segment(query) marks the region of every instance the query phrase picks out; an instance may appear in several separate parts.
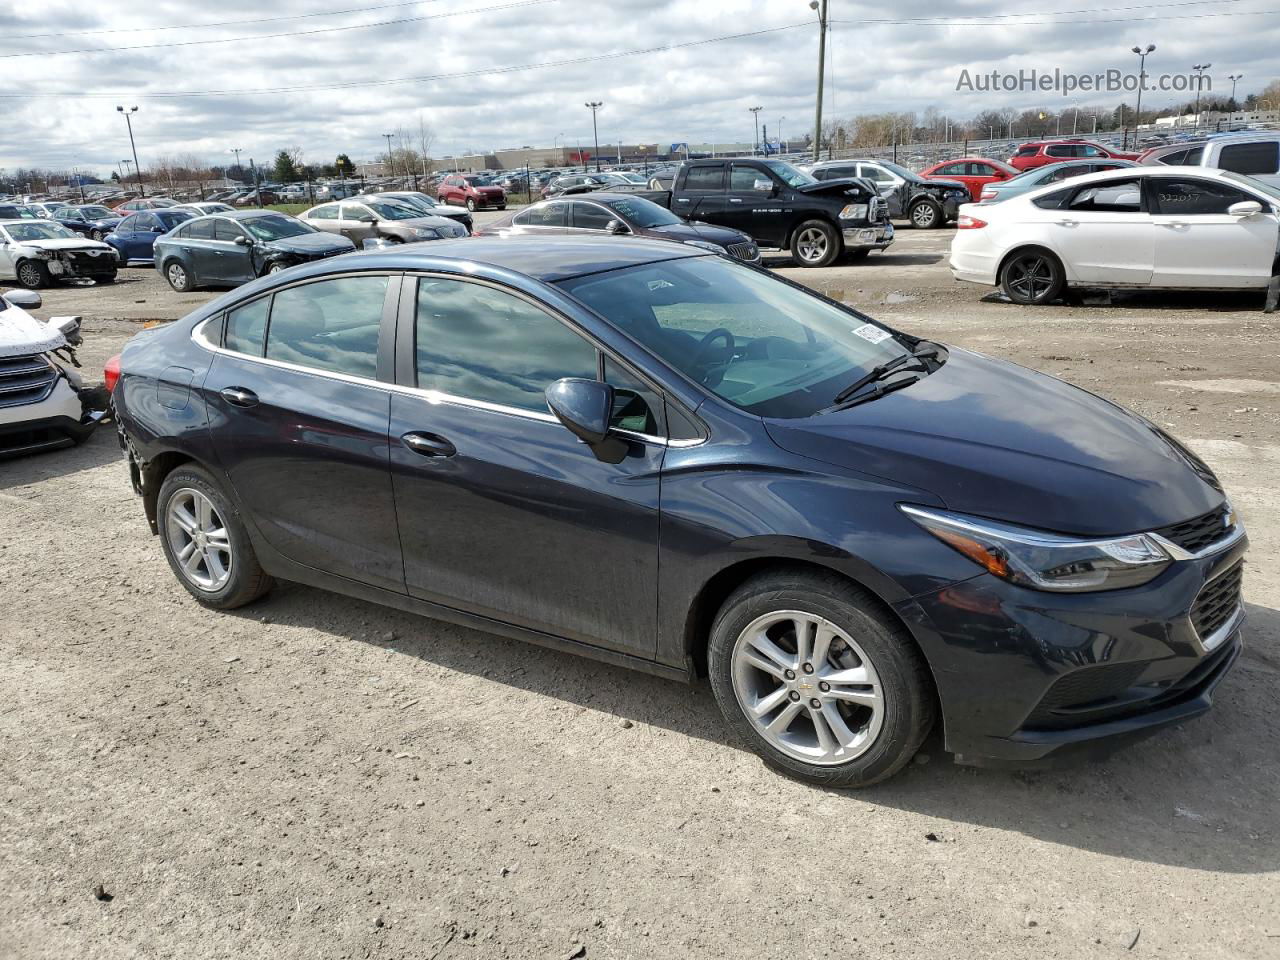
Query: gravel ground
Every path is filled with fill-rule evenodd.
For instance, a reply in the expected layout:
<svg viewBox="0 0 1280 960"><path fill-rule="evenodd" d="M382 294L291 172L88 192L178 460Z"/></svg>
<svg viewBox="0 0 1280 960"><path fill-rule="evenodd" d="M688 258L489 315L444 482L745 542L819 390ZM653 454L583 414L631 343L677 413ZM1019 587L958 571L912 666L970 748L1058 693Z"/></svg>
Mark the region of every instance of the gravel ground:
<svg viewBox="0 0 1280 960"><path fill-rule="evenodd" d="M895 781L859 793L823 792L777 777L729 738L705 686L689 688L289 584L255 606L226 615L202 610L176 585L131 493L111 429L100 430L86 446L0 465L0 958L264 957L335 958L961 957L1280 958L1280 725L1274 705L1280 670L1280 380L1274 371L1280 319L1260 313L1261 298L1144 296L1033 310L980 301L986 290L952 282L944 265L948 233L903 233L892 251L856 266L784 271L908 330L1011 359L1082 384L1166 424L1220 472L1251 532L1248 647L1207 716L1095 765L1058 773L1000 773L952 766L936 741ZM93 374L144 321L174 318L209 295L175 296L152 271L127 269L116 287L47 290L45 314L85 315L84 365Z"/></svg>

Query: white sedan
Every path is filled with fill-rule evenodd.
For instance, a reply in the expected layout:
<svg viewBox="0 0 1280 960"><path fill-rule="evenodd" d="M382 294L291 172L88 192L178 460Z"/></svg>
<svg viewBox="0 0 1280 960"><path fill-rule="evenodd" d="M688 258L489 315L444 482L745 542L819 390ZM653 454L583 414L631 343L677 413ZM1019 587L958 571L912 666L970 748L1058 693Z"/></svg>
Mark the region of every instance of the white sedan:
<svg viewBox="0 0 1280 960"><path fill-rule="evenodd" d="M1083 176L995 204L961 206L949 264L956 279L1000 287L1012 301L1022 304L1044 304L1057 299L1066 287L1173 289L1266 289L1277 267L1277 252L1280 247L1280 190L1250 177L1218 169L1161 166L1149 168L1128 168Z"/></svg>

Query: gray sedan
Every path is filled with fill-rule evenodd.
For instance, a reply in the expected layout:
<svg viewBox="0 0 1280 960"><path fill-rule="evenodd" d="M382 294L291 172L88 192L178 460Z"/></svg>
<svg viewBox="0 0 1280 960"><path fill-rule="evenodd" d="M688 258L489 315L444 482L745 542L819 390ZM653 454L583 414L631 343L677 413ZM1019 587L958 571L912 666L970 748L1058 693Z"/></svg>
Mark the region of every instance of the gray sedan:
<svg viewBox="0 0 1280 960"><path fill-rule="evenodd" d="M312 227L329 233L340 234L360 247L367 241L380 240L391 243L404 243L468 236L468 228L445 217L423 214L419 208L403 203L370 196L359 196L337 202L322 204L303 213L298 217Z"/></svg>
<svg viewBox="0 0 1280 960"><path fill-rule="evenodd" d="M999 202L1051 184L1085 174L1137 166L1133 161L1113 158L1076 162L1061 162L1034 168L1008 180L986 184L982 189L979 203L986 204Z"/></svg>

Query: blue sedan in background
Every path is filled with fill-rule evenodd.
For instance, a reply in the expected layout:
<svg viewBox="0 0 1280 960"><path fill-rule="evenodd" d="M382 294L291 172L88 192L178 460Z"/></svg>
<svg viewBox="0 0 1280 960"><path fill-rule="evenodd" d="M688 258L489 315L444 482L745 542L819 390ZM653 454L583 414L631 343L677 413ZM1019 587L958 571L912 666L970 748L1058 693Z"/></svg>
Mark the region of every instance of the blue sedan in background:
<svg viewBox="0 0 1280 960"><path fill-rule="evenodd" d="M1050 184L1087 174L1138 166L1135 162L1117 158L1105 158L1076 162L1061 162L1034 168L1007 180L989 183L982 188L979 203L986 204L1000 202Z"/></svg>
<svg viewBox="0 0 1280 960"><path fill-rule="evenodd" d="M181 223L192 218L193 214L189 211L174 209L159 209L135 213L127 217L109 234L103 239L116 250L122 265L134 262L153 263L153 245L157 237L164 235Z"/></svg>

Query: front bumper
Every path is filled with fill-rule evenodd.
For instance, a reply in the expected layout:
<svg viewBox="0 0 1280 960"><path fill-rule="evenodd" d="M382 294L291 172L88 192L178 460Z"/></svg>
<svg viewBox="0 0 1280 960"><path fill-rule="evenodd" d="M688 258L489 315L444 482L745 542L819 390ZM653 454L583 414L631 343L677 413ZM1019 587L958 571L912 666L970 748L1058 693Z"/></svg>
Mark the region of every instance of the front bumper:
<svg viewBox="0 0 1280 960"><path fill-rule="evenodd" d="M843 244L846 251L859 250L883 250L892 244L895 237L894 228L891 223L886 222L864 227L843 227L842 232Z"/></svg>
<svg viewBox="0 0 1280 960"><path fill-rule="evenodd" d="M984 574L902 603L898 609L930 661L941 702L946 746L961 763L1018 767L1056 765L1080 757L1104 754L1209 710L1214 689L1239 656L1244 610L1237 597L1227 619L1202 638L1191 623L1191 613L1207 584L1222 586L1221 577L1237 575L1248 541L1242 536L1216 554L1175 563L1148 585L1125 590L1087 594L1058 594L1028 590Z"/></svg>
<svg viewBox="0 0 1280 960"><path fill-rule="evenodd" d="M86 252L73 252L68 256L49 259L45 262L51 276L56 279L75 278L93 279L114 276L117 272L121 262L119 255L113 248L91 255Z"/></svg>

